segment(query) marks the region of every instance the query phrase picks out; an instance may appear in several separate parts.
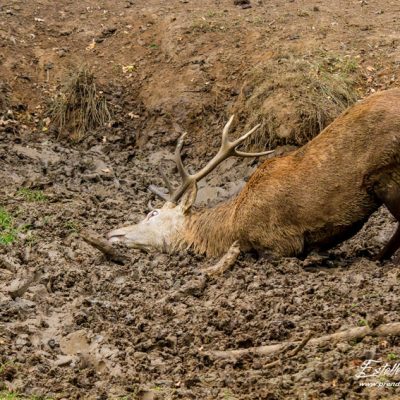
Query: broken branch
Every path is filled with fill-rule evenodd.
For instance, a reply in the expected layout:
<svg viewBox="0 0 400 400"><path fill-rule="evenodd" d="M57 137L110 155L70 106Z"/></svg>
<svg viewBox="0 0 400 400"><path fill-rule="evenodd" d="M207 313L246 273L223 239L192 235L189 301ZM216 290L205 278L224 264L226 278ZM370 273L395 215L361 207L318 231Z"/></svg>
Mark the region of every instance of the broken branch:
<svg viewBox="0 0 400 400"><path fill-rule="evenodd" d="M127 258L115 249L108 241L101 237L100 237L95 233L91 231L83 231L79 234L83 240L95 248L100 251L110 260L123 265L127 260Z"/></svg>
<svg viewBox="0 0 400 400"><path fill-rule="evenodd" d="M304 343L303 348L308 343L311 345L322 345L330 342L351 340L363 338L367 336L400 336L400 322L383 324L375 328L372 328L368 326L357 327L316 338L311 339ZM298 345L295 351L300 351L302 347L301 346L304 341L297 341L293 342L286 342L270 345L243 349L220 351L212 351L205 353L209 356L215 358L237 358L243 356L252 354L257 355L269 355L280 351L290 345Z"/></svg>

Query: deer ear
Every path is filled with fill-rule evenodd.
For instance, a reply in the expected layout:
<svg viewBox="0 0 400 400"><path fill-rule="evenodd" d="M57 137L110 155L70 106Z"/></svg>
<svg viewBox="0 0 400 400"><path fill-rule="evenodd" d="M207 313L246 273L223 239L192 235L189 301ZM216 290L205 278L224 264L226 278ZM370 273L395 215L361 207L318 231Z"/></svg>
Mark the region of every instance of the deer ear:
<svg viewBox="0 0 400 400"><path fill-rule="evenodd" d="M185 193L180 203L180 207L182 208L184 214L188 212L194 203L196 199L197 195L197 183L193 183Z"/></svg>

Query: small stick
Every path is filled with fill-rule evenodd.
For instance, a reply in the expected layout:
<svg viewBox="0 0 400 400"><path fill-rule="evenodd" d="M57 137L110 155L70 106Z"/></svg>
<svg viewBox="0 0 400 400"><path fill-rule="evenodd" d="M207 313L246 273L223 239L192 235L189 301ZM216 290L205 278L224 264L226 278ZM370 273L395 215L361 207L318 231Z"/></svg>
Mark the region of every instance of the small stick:
<svg viewBox="0 0 400 400"><path fill-rule="evenodd" d="M267 364L262 367L266 369L271 368L277 365L282 365L284 361L288 359L296 356L306 345L309 342L313 335L310 331L304 338L292 351L285 355L284 353L278 359Z"/></svg>
<svg viewBox="0 0 400 400"><path fill-rule="evenodd" d="M313 334L312 332L309 332L303 339L297 347L284 358L289 358L294 357L303 349L310 340L312 338Z"/></svg>
<svg viewBox="0 0 400 400"><path fill-rule="evenodd" d="M106 257L112 261L116 262L118 264L124 265L128 259L123 255L119 253L109 242L91 231L81 231L80 234L81 238L86 242L95 248L103 253Z"/></svg>

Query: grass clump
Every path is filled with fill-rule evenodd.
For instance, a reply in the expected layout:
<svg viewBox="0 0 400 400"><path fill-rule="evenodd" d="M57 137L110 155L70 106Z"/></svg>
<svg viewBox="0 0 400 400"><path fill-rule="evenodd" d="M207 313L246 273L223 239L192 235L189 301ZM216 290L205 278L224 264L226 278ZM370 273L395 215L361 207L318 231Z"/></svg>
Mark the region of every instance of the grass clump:
<svg viewBox="0 0 400 400"><path fill-rule="evenodd" d="M0 394L0 400L18 400L18 398L16 394L11 392L1 391Z"/></svg>
<svg viewBox="0 0 400 400"><path fill-rule="evenodd" d="M23 197L25 201L32 202L42 202L47 200L47 198L43 191L39 190L35 190L27 188L21 188L17 191L17 195Z"/></svg>
<svg viewBox="0 0 400 400"><path fill-rule="evenodd" d="M398 360L400 358L397 354L393 353L389 353L387 356L387 360L391 361L396 360Z"/></svg>
<svg viewBox="0 0 400 400"><path fill-rule="evenodd" d="M79 141L83 139L86 133L91 130L103 125L110 120L111 116L105 99L101 91L97 90L95 77L92 71L88 67L84 66L76 70L71 72L64 82L58 95L52 101L49 108L48 115L51 119L53 127L58 131L59 135L68 136L75 141Z"/></svg>
<svg viewBox="0 0 400 400"><path fill-rule="evenodd" d="M247 147L267 147L272 148L282 144L302 145L314 137L339 115L344 110L356 101L358 97L356 86L359 78L359 71L357 59L339 56L325 53L315 55L311 57L296 57L292 55L278 55L255 67L248 73L248 78L236 103L234 111L239 114L242 121L246 121L243 129L248 130L258 124L262 125L254 134Z"/></svg>
<svg viewBox="0 0 400 400"><path fill-rule="evenodd" d="M0 245L8 245L14 243L17 237L19 230L15 227L13 218L11 214L6 211L3 207L0 207Z"/></svg>
<svg viewBox="0 0 400 400"><path fill-rule="evenodd" d="M360 319L357 324L357 325L361 327L364 326L368 326L368 322L364 319Z"/></svg>
<svg viewBox="0 0 400 400"><path fill-rule="evenodd" d="M18 238L19 233L28 233L27 240L31 240L30 230L28 232L29 226L25 224L17 225L13 216L4 208L0 206L0 245L10 245L14 243Z"/></svg>
<svg viewBox="0 0 400 400"><path fill-rule="evenodd" d="M70 232L79 232L80 228L78 223L72 220L69 220L64 223L64 228Z"/></svg>

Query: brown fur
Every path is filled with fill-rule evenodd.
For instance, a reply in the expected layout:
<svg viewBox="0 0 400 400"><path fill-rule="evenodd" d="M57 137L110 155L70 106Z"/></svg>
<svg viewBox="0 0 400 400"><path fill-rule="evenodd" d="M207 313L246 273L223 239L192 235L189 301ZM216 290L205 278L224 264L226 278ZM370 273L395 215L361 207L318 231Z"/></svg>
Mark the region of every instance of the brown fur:
<svg viewBox="0 0 400 400"><path fill-rule="evenodd" d="M189 215L187 219L181 240L181 247L192 247L196 253L206 253L209 255L221 255L227 250L236 239L237 235L237 228L234 219L234 204L227 202L219 205L212 209L206 209Z"/></svg>
<svg viewBox="0 0 400 400"><path fill-rule="evenodd" d="M235 199L211 209L206 209L188 216L182 237L185 246L192 246L195 251L214 256L223 254L235 240L239 240L241 250L253 249L270 251L285 256L298 255L316 247L329 247L353 235L382 203L375 194L374 187L392 175L398 176L400 172L400 89L394 89L375 94L347 110L309 143L288 155L265 161L255 172L243 190Z"/></svg>

